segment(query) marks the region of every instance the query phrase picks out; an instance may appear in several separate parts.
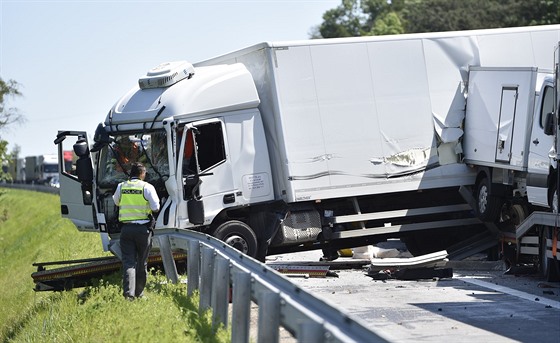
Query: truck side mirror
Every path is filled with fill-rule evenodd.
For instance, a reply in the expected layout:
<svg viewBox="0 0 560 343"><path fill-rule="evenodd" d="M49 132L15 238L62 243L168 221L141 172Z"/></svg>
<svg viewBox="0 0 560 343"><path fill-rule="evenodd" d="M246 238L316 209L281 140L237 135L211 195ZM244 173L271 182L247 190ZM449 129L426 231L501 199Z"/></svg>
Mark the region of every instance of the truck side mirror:
<svg viewBox="0 0 560 343"><path fill-rule="evenodd" d="M201 182L200 177L194 174L190 174L185 177L184 182L183 193L183 197L185 200L189 200L195 198L197 198L197 194L198 188Z"/></svg>
<svg viewBox="0 0 560 343"><path fill-rule="evenodd" d="M544 126L544 134L550 136L554 134L554 116L552 112L550 112L546 114Z"/></svg>
<svg viewBox="0 0 560 343"><path fill-rule="evenodd" d="M76 175L81 184L83 198L84 204L91 204L92 201L91 196L93 181L93 170L92 163L89 151L86 140L82 138L77 141L73 146L73 149L78 158L76 162Z"/></svg>
<svg viewBox="0 0 560 343"><path fill-rule="evenodd" d="M94 134L94 143L93 147L91 151L94 152L101 150L101 148L109 144L112 140L108 133L106 131L102 123L100 123L97 127Z"/></svg>
<svg viewBox="0 0 560 343"><path fill-rule="evenodd" d="M189 222L195 225L200 225L204 223L204 209L203 202L200 198L198 190L200 185L202 182L199 176L200 175L192 174L186 176L184 181L183 194L184 199L187 200L187 207Z"/></svg>
<svg viewBox="0 0 560 343"><path fill-rule="evenodd" d="M204 212L203 201L199 199L194 198L189 200L188 199L187 206L188 216L189 222L195 225L200 225L204 223Z"/></svg>
<svg viewBox="0 0 560 343"><path fill-rule="evenodd" d="M81 183L87 182L91 183L93 179L93 170L89 150L87 143L85 139L80 139L73 145L73 149L78 158L76 162L76 175Z"/></svg>

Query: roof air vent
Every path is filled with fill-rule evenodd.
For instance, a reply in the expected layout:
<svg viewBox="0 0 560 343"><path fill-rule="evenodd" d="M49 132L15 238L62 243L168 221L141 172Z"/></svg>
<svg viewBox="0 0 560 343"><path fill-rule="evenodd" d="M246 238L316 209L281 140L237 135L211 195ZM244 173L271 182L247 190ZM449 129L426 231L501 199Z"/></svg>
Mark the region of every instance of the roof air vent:
<svg viewBox="0 0 560 343"><path fill-rule="evenodd" d="M169 62L163 63L152 69L147 72L146 75L141 77L138 82L141 89L154 88L161 88L170 86L186 78L189 79L194 75L194 67L189 63L185 61L178 61L174 62Z"/></svg>

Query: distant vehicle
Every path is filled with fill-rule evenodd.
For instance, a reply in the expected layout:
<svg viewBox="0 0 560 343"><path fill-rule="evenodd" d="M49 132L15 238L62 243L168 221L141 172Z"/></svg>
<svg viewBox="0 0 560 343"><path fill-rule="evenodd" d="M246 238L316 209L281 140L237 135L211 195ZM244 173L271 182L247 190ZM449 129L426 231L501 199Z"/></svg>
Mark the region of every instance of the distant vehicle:
<svg viewBox="0 0 560 343"><path fill-rule="evenodd" d="M17 183L25 183L26 179L25 162L26 162L25 158L13 158L12 160L11 158L8 168L9 172L12 178L12 182Z"/></svg>
<svg viewBox="0 0 560 343"><path fill-rule="evenodd" d="M48 184L51 178L58 175L58 159L57 155L51 154L46 155L30 156L25 157L25 163L26 183Z"/></svg>
<svg viewBox="0 0 560 343"><path fill-rule="evenodd" d="M52 187L56 188L60 188L59 175L52 177L49 182L49 185Z"/></svg>

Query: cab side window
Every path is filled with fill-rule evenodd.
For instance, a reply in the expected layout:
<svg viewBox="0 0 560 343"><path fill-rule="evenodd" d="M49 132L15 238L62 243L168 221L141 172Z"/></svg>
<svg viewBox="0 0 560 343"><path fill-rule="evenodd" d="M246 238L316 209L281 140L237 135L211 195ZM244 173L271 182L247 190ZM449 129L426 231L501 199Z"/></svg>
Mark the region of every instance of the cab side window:
<svg viewBox="0 0 560 343"><path fill-rule="evenodd" d="M549 86L547 86L544 91L544 93L542 96L542 103L540 117L540 125L543 129L546 125L546 118L547 114L553 112L554 94L553 88Z"/></svg>
<svg viewBox="0 0 560 343"><path fill-rule="evenodd" d="M222 126L220 122L216 122L203 125L197 126L198 132L193 136L196 143L198 161L200 169L202 173L220 164L226 160L226 157Z"/></svg>

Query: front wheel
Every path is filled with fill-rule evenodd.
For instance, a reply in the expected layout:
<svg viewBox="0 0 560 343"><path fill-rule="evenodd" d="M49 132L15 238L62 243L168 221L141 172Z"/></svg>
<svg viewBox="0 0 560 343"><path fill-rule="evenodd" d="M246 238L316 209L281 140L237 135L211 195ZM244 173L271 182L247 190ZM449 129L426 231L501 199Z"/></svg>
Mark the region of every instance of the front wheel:
<svg viewBox="0 0 560 343"><path fill-rule="evenodd" d="M213 236L249 256L256 257L257 249L257 238L254 232L246 223L236 220L232 220L222 224L212 232L212 236Z"/></svg>
<svg viewBox="0 0 560 343"><path fill-rule="evenodd" d="M484 177L477 183L477 190L475 195L477 208L477 214L479 218L483 221L494 222L498 217L500 211L501 205L500 198L496 196L490 194L490 183L488 178Z"/></svg>

